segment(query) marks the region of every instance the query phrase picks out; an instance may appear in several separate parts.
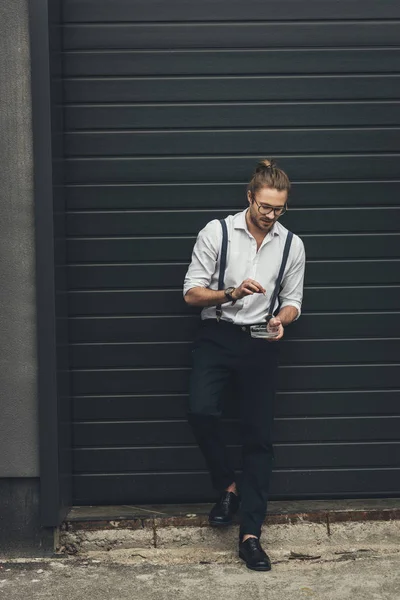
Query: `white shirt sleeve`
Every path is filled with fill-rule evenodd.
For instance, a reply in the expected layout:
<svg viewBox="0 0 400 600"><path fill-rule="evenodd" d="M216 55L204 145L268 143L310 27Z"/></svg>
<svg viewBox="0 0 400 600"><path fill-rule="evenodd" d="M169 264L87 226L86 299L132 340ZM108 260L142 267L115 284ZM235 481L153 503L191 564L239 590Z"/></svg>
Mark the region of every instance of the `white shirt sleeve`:
<svg viewBox="0 0 400 600"><path fill-rule="evenodd" d="M222 229L218 220L213 220L208 223L199 233L192 253L191 262L185 277L183 289L183 296L191 289L197 287L209 288L212 277L216 270L219 253L222 240Z"/></svg>
<svg viewBox="0 0 400 600"><path fill-rule="evenodd" d="M293 240L293 244L292 249L294 257L285 274L282 284L282 288L279 295L281 304L280 308L287 306L294 306L298 311L295 321L300 317L303 296L303 292L305 268L305 249L302 240L296 235Z"/></svg>

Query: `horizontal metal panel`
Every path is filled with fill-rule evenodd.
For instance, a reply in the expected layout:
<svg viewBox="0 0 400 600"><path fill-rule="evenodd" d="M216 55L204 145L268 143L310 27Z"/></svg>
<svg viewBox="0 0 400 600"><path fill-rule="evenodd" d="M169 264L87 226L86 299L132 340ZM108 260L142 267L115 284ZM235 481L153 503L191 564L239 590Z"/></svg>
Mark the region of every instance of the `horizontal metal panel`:
<svg viewBox="0 0 400 600"><path fill-rule="evenodd" d="M65 25L63 29L63 46L65 50L120 49L150 49L237 48L295 47L380 46L396 46L400 38L400 23L395 21L351 22L334 23L292 22L281 23L271 22L250 22L239 23L186 23L182 24L170 23L164 27L159 24L135 23L110 23Z"/></svg>
<svg viewBox="0 0 400 600"><path fill-rule="evenodd" d="M162 315L178 315L184 312L198 314L200 309L182 304L182 290L163 290L141 291L121 290L105 291L85 291L69 292L69 316ZM303 310L323 312L369 310L397 310L400 305L400 286L391 286L357 287L306 287L304 291L303 304Z"/></svg>
<svg viewBox="0 0 400 600"><path fill-rule="evenodd" d="M74 480L74 503L78 505L93 504L126 504L128 499L134 499L135 503L202 502L215 502L216 492L212 489L208 472L194 474L186 473L107 475L75 475ZM372 469L342 469L283 471L273 470L269 496L271 500L297 498L328 498L387 497L400 495L400 469Z"/></svg>
<svg viewBox="0 0 400 600"><path fill-rule="evenodd" d="M348 389L387 389L400 388L400 371L399 364L394 365L357 365L301 366L279 367L278 390L289 391L323 389L327 390ZM171 393L182 393L188 390L190 369L186 368L150 368L152 369L76 370L71 372L72 395L103 394L162 393L167 390ZM398 439L398 429L396 435L392 439Z"/></svg>
<svg viewBox="0 0 400 600"><path fill-rule="evenodd" d="M74 290L85 289L115 289L144 288L153 287L157 288L170 287L182 287L185 274L187 270L187 264L160 264L156 265L146 264L133 266L68 266L68 280L70 289Z"/></svg>
<svg viewBox="0 0 400 600"><path fill-rule="evenodd" d="M160 211L101 211L69 212L66 217L67 221L67 236L87 236L178 235L195 235L211 220L224 218L228 215L225 209L216 210ZM398 232L400 221L400 207L343 208L340 210L331 208L311 209L296 209L291 212L290 208L281 221L285 227L292 229L300 235L307 233L314 233L320 235L324 232L330 233L363 232Z"/></svg>
<svg viewBox="0 0 400 600"><path fill-rule="evenodd" d="M212 102L231 101L322 100L381 100L398 99L400 95L400 75L388 74L384 75L346 75L282 76L226 77L165 77L154 78L110 77L70 78L64 81L64 103L87 103L94 104L114 102L120 103L139 102Z"/></svg>
<svg viewBox="0 0 400 600"><path fill-rule="evenodd" d="M199 316L187 316L181 317L112 317L70 318L69 333L71 342L113 342L117 343L128 342L192 341L199 326ZM287 329L287 339L304 339L345 338L360 337L364 338L377 337L383 338L393 336L394 332L400 331L400 313L377 312L373 313L302 314L301 318Z"/></svg>
<svg viewBox="0 0 400 600"><path fill-rule="evenodd" d="M295 48L297 49L221 50L211 50L191 51L179 50L157 51L100 51L68 52L64 54L64 77L101 76L120 76L211 75L237 75L246 74L269 75L300 74L383 73L397 73L400 69L400 48L353 48L347 49L329 48L309 49Z"/></svg>
<svg viewBox="0 0 400 600"><path fill-rule="evenodd" d="M68 240L68 261L75 264L84 263L97 263L150 262L159 260L168 261L185 261L189 260L196 240L196 236L172 237L157 237L146 238L142 237L128 238L77 238ZM302 235L308 259L337 259L344 258L349 260L353 258L394 258L400 255L400 233L387 233L381 234L371 233L354 235L350 233L329 235L308 234Z"/></svg>
<svg viewBox="0 0 400 600"><path fill-rule="evenodd" d="M394 417L331 418L281 419L275 418L273 438L275 443L346 442L397 440L400 423L400 416ZM195 442L190 426L185 420L175 421L143 422L75 423L73 427L75 446L83 447L98 446L125 446L194 444ZM225 420L222 425L225 440L229 444L237 444L240 440L240 427L238 421L232 420Z"/></svg>
<svg viewBox="0 0 400 600"><path fill-rule="evenodd" d="M199 131L161 132L83 132L67 133L65 137L65 152L71 157L81 157L158 156L207 155L230 154L235 147L242 154L264 154L267 147L269 154L273 155L287 152L303 154L318 152L323 153L333 153L366 152L395 152L399 150L400 128L382 129L354 129L287 130L268 130L204 132Z"/></svg>
<svg viewBox="0 0 400 600"><path fill-rule="evenodd" d="M198 314L200 309L182 304L182 290L165 291L161 290L147 292L135 291L122 291L116 290L103 292L99 291L71 291L69 294L69 312L70 316L90 316L145 315L164 315L178 315L184 312Z"/></svg>
<svg viewBox="0 0 400 600"><path fill-rule="evenodd" d="M70 350L70 368L87 369L154 367L191 367L191 343L172 344L168 343L158 344L133 344L89 345L71 345ZM392 339L376 340L365 340L283 341L281 345L280 361L281 365L297 365L386 363L400 362L400 339Z"/></svg>
<svg viewBox="0 0 400 600"><path fill-rule="evenodd" d="M221 157L180 157L142 158L107 158L65 159L66 178L69 183L130 182L156 181L160 182L224 181L228 180L241 181L250 178L258 157L254 156L246 157L233 155ZM302 155L283 157L277 157L282 168L289 173L291 178L300 180L319 179L364 179L370 177L394 178L398 176L399 154L336 155L320 155Z"/></svg>
<svg viewBox="0 0 400 600"><path fill-rule="evenodd" d="M180 447L151 448L123 449L119 448L107 449L75 449L73 456L75 473L102 473L137 472L188 471L206 471L206 465L199 448L193 446ZM400 463L400 443L391 443L319 444L295 444L291 445L279 444L274 445L274 469L295 468L307 469L312 468L377 467L397 467ZM241 448L237 446L228 448L228 455L235 470L240 470L242 466Z"/></svg>
<svg viewBox="0 0 400 600"><path fill-rule="evenodd" d="M130 105L123 104L85 105L67 105L64 112L66 130L111 129L223 128L254 127L278 127L381 126L399 126L399 101L361 101L359 102L312 102L262 103L210 104ZM369 179L379 178L384 180L384 175L374 169L364 176ZM247 172L242 182L248 179Z"/></svg>
<svg viewBox="0 0 400 600"><path fill-rule="evenodd" d="M372 287L318 288L317 287L305 288L303 300L303 307L308 311L344 311L371 310L397 310L400 305L400 286L386 286L378 287Z"/></svg>
<svg viewBox="0 0 400 600"><path fill-rule="evenodd" d="M167 3L162 0L112 0L63 0L63 22L150 22L155 21L159 22L232 21L248 21L250 16L255 16L258 21L263 20L269 21L362 19L392 19L400 17L400 6L392 0L359 0L309 0L305 3L294 0L267 0L263 2L256 0L216 0L203 0L199 3L195 0L171 0Z"/></svg>
<svg viewBox="0 0 400 600"><path fill-rule="evenodd" d="M67 210L104 209L147 209L206 208L225 207L231 210L238 211L246 205L246 179L239 183L202 183L188 184L184 183L168 184L128 184L68 185L65 190ZM294 182L289 201L293 207L334 206L364 206L397 205L400 194L400 181L374 181L369 178L365 181ZM248 173L247 180L251 177Z"/></svg>
<svg viewBox="0 0 400 600"><path fill-rule="evenodd" d="M311 417L392 415L399 414L399 390L380 390L376 391L364 389L360 391L330 391L278 392L276 406L276 417ZM180 419L185 418L188 405L188 397L187 393L177 395L164 393L156 395L92 396L79 396L72 399L74 419L78 421L125 420L153 420L156 414L158 419ZM237 399L230 392L224 403L224 416L231 417L237 415Z"/></svg>
<svg viewBox="0 0 400 600"><path fill-rule="evenodd" d="M306 285L347 285L396 284L400 283L399 261L393 260L359 261L335 261L307 262L305 280Z"/></svg>
<svg viewBox="0 0 400 600"><path fill-rule="evenodd" d="M68 277L69 287L73 290L86 290L90 289L103 290L111 289L172 288L182 288L184 278L188 268L187 264L144 264L134 265L90 266L80 266L68 267ZM306 266L305 285L324 285L328 286L347 285L379 285L400 284L400 262L395 260L365 261L354 261L308 262Z"/></svg>

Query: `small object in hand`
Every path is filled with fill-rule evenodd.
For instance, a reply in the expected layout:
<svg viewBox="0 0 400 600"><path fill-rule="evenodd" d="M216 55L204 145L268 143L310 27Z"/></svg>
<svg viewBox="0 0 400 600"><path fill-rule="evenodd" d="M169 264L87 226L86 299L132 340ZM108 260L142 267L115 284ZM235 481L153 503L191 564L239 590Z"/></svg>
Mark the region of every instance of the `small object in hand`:
<svg viewBox="0 0 400 600"><path fill-rule="evenodd" d="M269 322L265 322L267 323L258 324L251 326L250 329L251 337L256 338L270 339L278 336L279 332L279 327L272 327Z"/></svg>

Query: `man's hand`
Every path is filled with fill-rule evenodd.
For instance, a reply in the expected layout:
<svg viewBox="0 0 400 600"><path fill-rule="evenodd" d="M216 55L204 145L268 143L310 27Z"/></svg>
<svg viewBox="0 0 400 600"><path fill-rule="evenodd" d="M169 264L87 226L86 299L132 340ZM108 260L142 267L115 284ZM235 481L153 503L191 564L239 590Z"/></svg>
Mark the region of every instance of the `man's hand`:
<svg viewBox="0 0 400 600"><path fill-rule="evenodd" d="M281 339L284 335L284 328L282 324L281 319L278 317L273 317L269 322L267 326L268 331L275 332L279 334L275 336L277 337L269 338L268 337L268 341L277 341Z"/></svg>
<svg viewBox="0 0 400 600"><path fill-rule="evenodd" d="M262 287L260 283L252 279L245 279L240 286L236 288L231 294L234 300L238 300L244 298L245 296L252 295L255 293L260 293L265 294L266 290Z"/></svg>
<svg viewBox="0 0 400 600"><path fill-rule="evenodd" d="M202 287L196 287L188 290L184 297L186 303L192 306L204 307L220 305L225 303L228 301L226 296L224 290L213 290ZM246 296L256 293L260 293L265 294L265 289L257 281L250 279L246 279L242 284L233 291L231 295L234 300L238 300Z"/></svg>

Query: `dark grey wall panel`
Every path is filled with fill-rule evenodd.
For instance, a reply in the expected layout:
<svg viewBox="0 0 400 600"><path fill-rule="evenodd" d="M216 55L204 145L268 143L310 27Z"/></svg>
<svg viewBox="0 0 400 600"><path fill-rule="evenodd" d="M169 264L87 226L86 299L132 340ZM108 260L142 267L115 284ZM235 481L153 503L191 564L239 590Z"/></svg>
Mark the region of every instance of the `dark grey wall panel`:
<svg viewBox="0 0 400 600"><path fill-rule="evenodd" d="M276 410L276 417L289 417L372 416L389 416L397 413L398 405L398 390L380 390L376 391L363 389L350 391L328 391L278 392ZM98 396L76 396L74 400L74 412L76 421L139 421L154 420L154 414L160 419L181 419L187 406L188 398L187 393L179 394L165 394L156 394L113 396L102 395ZM233 418L237 416L237 403L228 402L224 408L224 416ZM136 446L136 440L132 438L129 447Z"/></svg>
<svg viewBox="0 0 400 600"><path fill-rule="evenodd" d="M64 0L64 21L77 23L90 22L124 22L128 21L161 22L181 21L185 22L206 21L248 21L251 15L257 16L254 21L330 20L369 19L391 19L400 18L400 7L392 0L359 0L309 0L305 3L294 0L249 0L245 3L241 0L206 0L200 3L195 0L174 0L166 3L162 0L115 0L111 3L107 0Z"/></svg>
<svg viewBox="0 0 400 600"><path fill-rule="evenodd" d="M79 77L66 79L64 83L65 101L70 104L95 103L171 102L275 101L312 100L362 100L366 98L373 100L384 100L399 98L400 80L399 75L389 74L383 75L320 75L308 76L278 76L264 75L258 76L170 77Z"/></svg>
<svg viewBox="0 0 400 600"><path fill-rule="evenodd" d="M396 46L400 37L400 23L396 21L350 22L343 21L338 28L338 23L322 22L307 22L295 21L283 23L275 22L245 22L237 23L197 23L170 23L160 31L160 24L136 23L86 23L66 24L64 28L64 50L119 49L143 49L150 48L157 49L220 48L268 48L289 46L293 47L382 46Z"/></svg>
<svg viewBox="0 0 400 600"><path fill-rule="evenodd" d="M98 369L142 367L146 368L150 364L156 367L191 367L191 343L161 344L126 343L124 344L83 344L71 346L71 366L76 369ZM282 343L280 358L281 365L301 365L377 363L392 362L395 356L400 360L400 339L391 339L353 340L315 340L311 341L295 340L286 341Z"/></svg>
<svg viewBox="0 0 400 600"><path fill-rule="evenodd" d="M246 190L247 180L238 183L224 182L200 183L152 184L151 182L143 184L121 183L92 185L86 182L81 185L70 185L66 188L68 208L72 210L93 209L97 210L112 209L149 209L204 208L226 207L234 212L244 209L246 202ZM300 182L293 179L294 185L289 198L290 206L296 207L331 206L341 207L356 206L398 206L400 193L400 181L375 181L370 178L364 181L316 181Z"/></svg>
<svg viewBox="0 0 400 600"><path fill-rule="evenodd" d="M71 342L81 342L119 343L126 342L170 342L191 341L198 327L198 317L194 315L161 317L156 316L142 317L90 317L81 317L71 318L70 325ZM319 313L304 314L287 332L287 337L291 339L362 338L392 337L400 329L400 312L382 312L378 310L374 312L356 313ZM393 361L398 363L398 357L394 356ZM381 386L383 390L386 386L383 380Z"/></svg>
<svg viewBox="0 0 400 600"><path fill-rule="evenodd" d="M223 181L228 180L242 181L258 161L259 156L255 155L247 157L233 155L229 156L207 157L200 156L149 158L106 158L66 159L66 173L67 183L83 183L88 180L94 183L115 181L128 182L132 181L141 182L148 180L159 182ZM368 177L388 179L397 177L400 154L371 154L366 155L354 154L337 155L317 154L312 155L284 156L275 155L284 169L292 173L294 178L300 180L309 180L316 171L321 179L364 179Z"/></svg>
<svg viewBox="0 0 400 600"><path fill-rule="evenodd" d="M167 469L174 463L176 471L203 471L207 469L200 451L196 445L183 447L175 446L159 448L153 447L97 449L87 448L75 449L75 456L76 473L83 473L126 472L126 466L130 465L130 471L137 472L159 472ZM397 467L400 463L400 443L394 442L369 444L360 442L356 444L332 444L320 442L316 453L316 443L295 445L276 443L274 447L275 460L274 469L295 468L328 468L381 467ZM241 468L241 447L237 445L228 449L231 460L236 470Z"/></svg>
<svg viewBox="0 0 400 600"><path fill-rule="evenodd" d="M357 0L259 1L129 0L64 0L64 104L65 124L70 353L74 411L75 501L81 503L199 501L213 498L203 461L185 420L191 342L199 324L198 310L186 306L182 297L182 282L198 230L210 220L242 210L246 204L246 183L259 156L274 155L293 181L289 210L282 223L303 237L308 260L302 318L288 329L282 345L273 494L277 497L325 497L399 495L398 463L400 286L399 199L400 6L388 1ZM236 467L241 468L235 402L227 407L227 433Z"/></svg>
<svg viewBox="0 0 400 600"><path fill-rule="evenodd" d="M375 128L362 130L349 128L330 130L287 130L220 131L217 138L215 132L184 132L104 132L98 133L76 132L66 134L66 152L70 157L117 156L141 156L206 155L233 154L232 150L237 148L241 154L262 154L268 147L274 155L287 153L290 147L290 154L324 153L341 153L345 147L347 152L364 152L367 147L369 152L399 152L400 128L380 129Z"/></svg>
<svg viewBox="0 0 400 600"><path fill-rule="evenodd" d="M67 217L68 226L70 234L74 236L96 236L169 235L192 235L205 226L207 222L227 216L226 210L202 211L157 211L153 213L149 211L104 211L70 212ZM323 232L332 233L397 232L400 219L400 207L390 207L346 208L340 210L332 208L288 210L282 222L290 229L295 226L300 235L307 233L319 234ZM138 255L142 254L143 250L139 250Z"/></svg>
<svg viewBox="0 0 400 600"><path fill-rule="evenodd" d="M180 287L187 270L187 263L181 263L169 264L161 262L157 264L149 263L126 265L96 266L69 266L69 280L71 289L114 289L163 288ZM400 259L392 260L368 260L308 262L305 279L306 285L323 285L327 286L346 285L373 285L380 284L387 285L400 283Z"/></svg>
<svg viewBox="0 0 400 600"><path fill-rule="evenodd" d="M400 101L393 101L321 102L250 103L232 104L201 104L129 105L121 104L67 105L65 111L66 130L75 129L81 130L94 129L148 129L185 128L291 127L340 126L399 126ZM372 174L370 178L377 176Z"/></svg>
<svg viewBox="0 0 400 600"><path fill-rule="evenodd" d="M191 472L177 473L173 471L166 472L139 474L135 473L75 475L75 494L77 504L90 504L94 497L99 504L125 504L127 498L136 497L138 503L152 503L154 498L163 498L163 502L207 502L213 495L208 473L204 472L196 473ZM389 497L398 495L398 488L396 484L400 477L400 468L368 468L313 470L275 470L272 475L270 494L273 499L310 498L351 498Z"/></svg>
<svg viewBox="0 0 400 600"><path fill-rule="evenodd" d="M183 304L181 289L173 290L164 289L159 290L79 290L70 292L69 299L70 315L74 316L141 315L178 315L184 312L197 314L200 310ZM360 309L372 311L377 310L397 310L400 305L400 285L394 286L376 286L369 287L365 286L327 287L306 286L304 294L304 305L309 311L322 310L326 312L349 310L356 311Z"/></svg>
<svg viewBox="0 0 400 600"><path fill-rule="evenodd" d="M323 74L352 73L396 73L400 66L400 49L395 48L329 49L297 49L278 50L246 50L192 51L176 50L160 51L130 51L118 52L98 51L72 52L66 53L64 58L65 76L136 76L140 75L155 76L173 75L188 76L199 75L284 74L304 74L319 73Z"/></svg>
<svg viewBox="0 0 400 600"><path fill-rule="evenodd" d="M312 389L358 389L362 388L371 389L392 389L400 387L400 371L398 364L392 365L332 365L327 366L323 365L295 366L280 366L279 389L287 391L292 391ZM109 395L130 393L133 388L139 393L162 393L166 388L173 393L183 393L188 389L189 379L189 368L172 368L153 368L82 370L74 370L71 375L72 393L77 395L96 394L105 394Z"/></svg>
<svg viewBox="0 0 400 600"><path fill-rule="evenodd" d="M342 417L304 418L277 418L274 429L274 439L275 443L292 442L304 443L334 441L339 442L396 440L400 418L389 417L362 417L358 419ZM136 445L153 445L157 446L187 444L193 444L193 436L187 423L182 420L171 421L162 423L156 428L154 422L86 422L75 423L75 443L80 447L103 446L129 446L134 438ZM238 439L239 426L236 420L225 420L224 425L224 432L228 444L237 443Z"/></svg>
<svg viewBox="0 0 400 600"><path fill-rule="evenodd" d="M190 235L178 237L166 237L161 236L149 237L102 238L96 237L83 238L75 237L70 239L68 249L69 262L75 264L116 262L120 263L157 261L160 257L159 250L159 243L163 244L163 261L188 261L196 238ZM357 244L354 243L354 236L350 233L326 234L303 234L302 237L309 259L393 258L397 256L400 242L400 233L357 233Z"/></svg>

